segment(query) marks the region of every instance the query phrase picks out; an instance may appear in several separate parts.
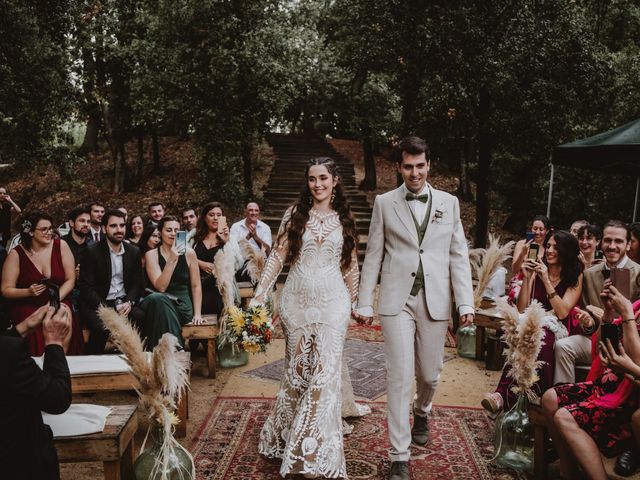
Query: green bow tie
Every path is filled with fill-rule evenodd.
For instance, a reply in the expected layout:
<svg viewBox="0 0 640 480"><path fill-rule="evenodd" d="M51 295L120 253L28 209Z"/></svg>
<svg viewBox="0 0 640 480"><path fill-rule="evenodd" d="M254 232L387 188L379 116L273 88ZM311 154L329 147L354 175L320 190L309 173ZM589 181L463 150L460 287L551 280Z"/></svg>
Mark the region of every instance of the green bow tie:
<svg viewBox="0 0 640 480"><path fill-rule="evenodd" d="M405 199L406 197L406 201L410 201L417 200L421 202L426 204L428 201L428 194L420 195L416 195L412 193L407 193Z"/></svg>

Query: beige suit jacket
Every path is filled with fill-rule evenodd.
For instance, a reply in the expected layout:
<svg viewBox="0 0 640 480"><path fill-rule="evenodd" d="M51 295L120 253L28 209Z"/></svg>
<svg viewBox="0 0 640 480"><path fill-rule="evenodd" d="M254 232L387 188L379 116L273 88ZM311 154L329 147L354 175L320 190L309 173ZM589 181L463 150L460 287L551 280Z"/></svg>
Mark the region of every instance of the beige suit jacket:
<svg viewBox="0 0 640 480"><path fill-rule="evenodd" d="M584 272L584 276L582 296L582 302L584 306L591 305L597 306L603 309L603 306L600 294L603 288L604 281L604 277L602 273L605 263L601 263L591 267ZM630 276L631 294L631 300L634 301L640 296L640 290L636 282L638 274L640 273L640 265L628 258L624 268L631 270Z"/></svg>
<svg viewBox="0 0 640 480"><path fill-rule="evenodd" d="M423 266L426 302L431 318L435 320L449 320L451 311L451 289L458 307L465 304L473 310L473 298L471 276L466 240L460 219L458 199L450 194L429 187L432 201L428 227L422 243L418 245L418 234L402 187L376 197L373 209L364 264L362 268L358 304L358 308L373 306L375 289L380 273L380 289L377 313L388 316L397 315L407 302L421 258Z"/></svg>

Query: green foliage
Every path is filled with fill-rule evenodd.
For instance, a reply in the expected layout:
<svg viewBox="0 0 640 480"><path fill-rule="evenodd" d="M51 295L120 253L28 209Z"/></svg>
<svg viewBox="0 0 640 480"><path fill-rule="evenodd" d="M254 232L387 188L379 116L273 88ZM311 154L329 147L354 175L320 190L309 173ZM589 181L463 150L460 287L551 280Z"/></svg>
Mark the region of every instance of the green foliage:
<svg viewBox="0 0 640 480"><path fill-rule="evenodd" d="M69 59L66 55L67 41L65 33L69 28L69 2L64 1L48 2L19 2L4 0L0 2L2 17L0 23L0 111L0 161L19 163L29 167L39 160L46 159L51 152L54 140L62 125L73 110L73 92L68 73Z"/></svg>

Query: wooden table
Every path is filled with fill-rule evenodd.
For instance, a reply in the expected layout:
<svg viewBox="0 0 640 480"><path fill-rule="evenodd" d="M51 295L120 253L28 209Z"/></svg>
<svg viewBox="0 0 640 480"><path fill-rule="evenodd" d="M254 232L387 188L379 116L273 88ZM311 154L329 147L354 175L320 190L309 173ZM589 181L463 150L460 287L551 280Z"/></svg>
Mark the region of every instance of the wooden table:
<svg viewBox="0 0 640 480"><path fill-rule="evenodd" d="M476 360L484 360L484 346L485 328L488 328L498 330L501 328L501 322L504 318L498 308L494 306L494 307L478 309L475 314L474 324L476 325L476 354L475 356Z"/></svg>
<svg viewBox="0 0 640 480"><path fill-rule="evenodd" d="M121 372L119 373L97 373L71 376L72 393L85 393L107 391L124 391L133 390L140 387L136 378L129 372ZM188 389L186 389L178 403L176 413L180 421L176 427L175 433L178 438L182 438L186 436L186 432L188 416ZM187 368L187 375L190 376L191 364L190 353L186 351L178 352L179 361Z"/></svg>
<svg viewBox="0 0 640 480"><path fill-rule="evenodd" d="M216 378L216 357L218 329L218 315L203 315L204 324L196 325L189 323L182 326L181 332L185 343L189 340L207 340L207 362L209 374L209 378Z"/></svg>
<svg viewBox="0 0 640 480"><path fill-rule="evenodd" d="M104 468L104 476L106 480L133 480L133 439L138 427L136 411L137 405L125 405L121 406L111 406L112 410L106 420L106 424L103 432L94 434L68 437L54 437L54 444L57 451L59 462L64 463L102 461Z"/></svg>

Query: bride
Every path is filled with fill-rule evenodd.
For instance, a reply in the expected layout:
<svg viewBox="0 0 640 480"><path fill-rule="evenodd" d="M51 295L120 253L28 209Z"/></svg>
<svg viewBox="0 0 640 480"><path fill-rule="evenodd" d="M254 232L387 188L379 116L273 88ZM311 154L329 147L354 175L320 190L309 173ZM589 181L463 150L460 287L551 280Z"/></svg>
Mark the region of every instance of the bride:
<svg viewBox="0 0 640 480"><path fill-rule="evenodd" d="M347 370L342 361L344 343L353 303L357 297L359 274L356 248L358 239L354 220L342 190L336 164L331 158L311 159L305 173L306 183L297 202L287 210L282 220L275 247L268 259L252 303L262 303L274 285L284 264L289 262L291 267L281 295L280 315L286 340L285 370L274 408L265 423L260 436L259 449L261 454L282 459L280 475L303 474L308 477L347 478L344 452L342 415L361 415L368 412L354 402ZM343 400L341 393L343 389L348 397Z"/></svg>

